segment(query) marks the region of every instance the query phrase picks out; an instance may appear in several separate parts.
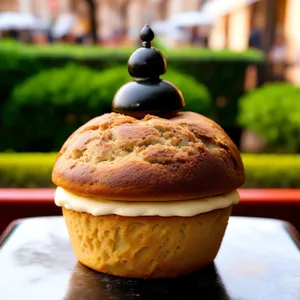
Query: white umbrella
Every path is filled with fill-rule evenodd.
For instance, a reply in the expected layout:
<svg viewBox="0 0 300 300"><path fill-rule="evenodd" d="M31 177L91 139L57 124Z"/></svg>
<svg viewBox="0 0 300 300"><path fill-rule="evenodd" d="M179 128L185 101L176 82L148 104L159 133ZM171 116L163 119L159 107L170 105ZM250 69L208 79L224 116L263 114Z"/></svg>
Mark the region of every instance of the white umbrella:
<svg viewBox="0 0 300 300"><path fill-rule="evenodd" d="M17 12L3 12L5 13L0 13L0 30L30 30L37 29L40 25L40 24L37 19L33 16L29 14Z"/></svg>
<svg viewBox="0 0 300 300"><path fill-rule="evenodd" d="M209 26L213 25L215 21L214 17L207 13L206 13L199 11L187 11L176 15L170 19L170 24L177 27L182 27L201 26Z"/></svg>
<svg viewBox="0 0 300 300"><path fill-rule="evenodd" d="M173 28L168 21L156 21L152 23L151 24L151 28L155 33L156 34L161 35L159 34L163 35L167 33L168 33L169 30L174 30L174 26Z"/></svg>
<svg viewBox="0 0 300 300"><path fill-rule="evenodd" d="M151 26L152 30L156 33L155 34L164 36L165 35L172 38L180 38L183 34L184 36L184 32L181 31L183 30L173 25L171 22L167 21L156 21L151 24Z"/></svg>
<svg viewBox="0 0 300 300"><path fill-rule="evenodd" d="M73 16L71 14L67 13L60 16L55 23L52 29L52 34L54 38L58 38L62 37L70 32L73 26L75 21Z"/></svg>

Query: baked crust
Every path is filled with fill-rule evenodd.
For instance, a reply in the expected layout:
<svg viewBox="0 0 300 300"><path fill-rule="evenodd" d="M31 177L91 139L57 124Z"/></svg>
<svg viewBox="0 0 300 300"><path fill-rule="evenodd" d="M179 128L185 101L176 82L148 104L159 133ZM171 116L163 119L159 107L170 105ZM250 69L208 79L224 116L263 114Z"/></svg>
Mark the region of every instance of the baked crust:
<svg viewBox="0 0 300 300"><path fill-rule="evenodd" d="M213 262L219 250L232 208L232 206L226 208L212 211L191 217L126 217L115 215L96 216L63 208L63 212L73 249L79 261L85 265L95 270L112 275L124 277L153 278L159 278L176 277L192 273Z"/></svg>
<svg viewBox="0 0 300 300"><path fill-rule="evenodd" d="M73 193L91 197L99 196L109 200L150 201L182 200L222 194L235 190L243 184L245 179L243 166L238 149L220 126L213 121L201 115L190 112L183 112L171 119L165 119L149 115L141 120L115 113L104 114L91 120L73 133L66 141L59 153L52 174L52 179L55 184Z"/></svg>

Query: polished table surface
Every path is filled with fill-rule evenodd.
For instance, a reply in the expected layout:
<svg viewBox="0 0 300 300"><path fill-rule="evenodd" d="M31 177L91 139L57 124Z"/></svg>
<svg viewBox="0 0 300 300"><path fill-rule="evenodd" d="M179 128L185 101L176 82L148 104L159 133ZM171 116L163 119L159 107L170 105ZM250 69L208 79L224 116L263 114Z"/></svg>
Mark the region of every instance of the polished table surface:
<svg viewBox="0 0 300 300"><path fill-rule="evenodd" d="M175 279L161 280L124 279L98 273L84 266L78 262L73 253L62 217L42 217L21 220L13 225L2 238L2 242L0 246L0 299L51 300L61 299L76 300L88 299L119 300L143 299L148 300L206 299L259 300L300 300L300 252L298 235L289 224L278 220L235 217L231 217L221 248L214 264L195 274Z"/></svg>

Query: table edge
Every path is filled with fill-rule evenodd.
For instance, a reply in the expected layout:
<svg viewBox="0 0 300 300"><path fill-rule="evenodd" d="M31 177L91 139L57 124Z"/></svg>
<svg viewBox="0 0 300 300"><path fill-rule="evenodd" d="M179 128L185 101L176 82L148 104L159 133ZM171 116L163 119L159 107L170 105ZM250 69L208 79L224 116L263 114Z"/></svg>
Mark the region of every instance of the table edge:
<svg viewBox="0 0 300 300"><path fill-rule="evenodd" d="M5 242L7 239L11 234L18 226L19 225L23 222L23 219L17 219L9 223L9 224L0 235L0 250L5 243Z"/></svg>

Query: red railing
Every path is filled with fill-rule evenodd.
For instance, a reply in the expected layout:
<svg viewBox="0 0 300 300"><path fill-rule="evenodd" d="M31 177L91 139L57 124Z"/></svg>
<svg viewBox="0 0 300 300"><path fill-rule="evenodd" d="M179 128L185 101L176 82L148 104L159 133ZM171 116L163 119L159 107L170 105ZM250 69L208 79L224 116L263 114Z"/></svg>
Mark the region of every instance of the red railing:
<svg viewBox="0 0 300 300"><path fill-rule="evenodd" d="M291 222L300 232L300 189L240 189L241 200L239 204L234 207L233 215L282 219ZM55 206L53 201L54 195L54 189L0 189L0 234L8 224L15 219L28 217L57 215L61 215L61 209Z"/></svg>

